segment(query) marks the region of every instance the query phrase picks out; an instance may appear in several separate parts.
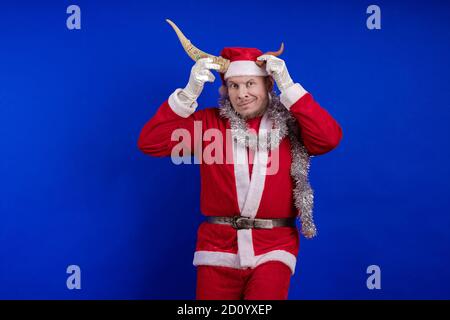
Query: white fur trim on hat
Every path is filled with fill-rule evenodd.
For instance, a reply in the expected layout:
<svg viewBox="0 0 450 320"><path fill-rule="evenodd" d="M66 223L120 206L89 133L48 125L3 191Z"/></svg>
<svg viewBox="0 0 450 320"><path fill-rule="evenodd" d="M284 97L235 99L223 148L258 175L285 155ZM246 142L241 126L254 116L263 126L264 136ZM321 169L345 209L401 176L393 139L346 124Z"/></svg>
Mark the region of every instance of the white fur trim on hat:
<svg viewBox="0 0 450 320"><path fill-rule="evenodd" d="M260 67L253 61L245 60L241 60L243 61L235 61L231 62L224 76L225 81L228 77L238 76L268 76L268 74L265 69Z"/></svg>

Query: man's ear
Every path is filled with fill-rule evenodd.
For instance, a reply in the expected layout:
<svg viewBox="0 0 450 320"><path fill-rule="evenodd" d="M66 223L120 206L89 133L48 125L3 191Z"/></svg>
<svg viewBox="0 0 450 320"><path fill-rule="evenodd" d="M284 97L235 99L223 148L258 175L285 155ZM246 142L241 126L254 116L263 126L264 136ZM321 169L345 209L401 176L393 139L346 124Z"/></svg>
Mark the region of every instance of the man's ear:
<svg viewBox="0 0 450 320"><path fill-rule="evenodd" d="M228 97L228 89L225 85L221 85L221 87L219 89L219 93L221 97Z"/></svg>

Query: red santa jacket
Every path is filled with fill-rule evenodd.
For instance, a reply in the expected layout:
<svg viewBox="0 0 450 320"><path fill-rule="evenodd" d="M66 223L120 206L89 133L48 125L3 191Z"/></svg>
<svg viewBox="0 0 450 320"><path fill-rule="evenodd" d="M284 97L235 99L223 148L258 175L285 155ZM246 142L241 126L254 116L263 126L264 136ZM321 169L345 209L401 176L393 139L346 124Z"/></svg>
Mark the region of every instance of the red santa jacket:
<svg viewBox="0 0 450 320"><path fill-rule="evenodd" d="M294 205L293 193L294 183L290 174L291 162L290 138L285 137L278 147L279 166L275 174L258 174L266 169L267 161L255 161L252 168L246 155L242 163L236 160L236 154L230 155L224 143L222 151L225 157L232 156L234 161L221 163L200 163L201 183L201 213L206 216L230 216L239 215L260 218L285 218L297 216L297 210ZM271 229L248 229L236 230L231 226L203 222L199 227L193 265L206 265L225 266L235 268L253 268L265 262L274 260L284 262L294 274L299 245L299 236L297 228L285 227L278 227ZM206 149L211 142L199 135L199 131L204 132L208 129L218 129L225 137L230 127L230 121L220 116L218 108L209 108L196 111L197 104L188 107L177 98L179 88L159 108L156 113L144 126L139 137L138 146L142 152L155 156L170 156L174 146L179 145L180 141L171 139L172 133L177 129L183 129L195 138L185 146L191 151ZM342 136L342 130L332 116L315 101L312 95L297 84L280 95L281 101L298 121L303 142L310 155L319 155L328 152L337 146ZM250 126L256 129L270 129L271 121L265 116L251 121ZM267 151L257 151L253 154L260 159L270 157Z"/></svg>

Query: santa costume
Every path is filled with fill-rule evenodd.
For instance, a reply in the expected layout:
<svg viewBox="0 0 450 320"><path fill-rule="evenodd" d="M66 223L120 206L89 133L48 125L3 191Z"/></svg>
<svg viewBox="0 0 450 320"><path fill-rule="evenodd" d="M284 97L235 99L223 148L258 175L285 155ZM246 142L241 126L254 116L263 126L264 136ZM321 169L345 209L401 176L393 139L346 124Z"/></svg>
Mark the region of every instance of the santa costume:
<svg viewBox="0 0 450 320"><path fill-rule="evenodd" d="M198 110L196 103L186 104L180 95L180 89L175 90L144 126L139 137L138 146L144 153L154 156L171 156L172 148L180 142L171 140L172 131L185 128L194 138L187 148L191 153L204 150L213 142L198 136L198 128L203 132L212 128L220 131L223 137L231 134L233 147L228 149L224 142L221 151L225 158L234 159L229 163L201 163L201 213L207 218L199 227L193 263L197 268L197 299L287 299L290 276L295 272L299 243L299 233L295 225L295 218L305 216L301 221L308 237L314 236L316 231L312 218L312 194L307 177L310 156L323 154L337 147L343 132L336 121L300 84L296 83L281 92L279 97L271 92L268 109L262 116L245 120L235 113L228 97L221 98L220 106ZM256 48L224 48L220 56L230 61L227 70L222 76L224 83L230 76L268 76L267 72L255 63L263 53ZM277 153L277 171L268 173L272 156ZM249 134L253 128L257 134ZM267 133L272 129L278 129L273 133Z"/></svg>

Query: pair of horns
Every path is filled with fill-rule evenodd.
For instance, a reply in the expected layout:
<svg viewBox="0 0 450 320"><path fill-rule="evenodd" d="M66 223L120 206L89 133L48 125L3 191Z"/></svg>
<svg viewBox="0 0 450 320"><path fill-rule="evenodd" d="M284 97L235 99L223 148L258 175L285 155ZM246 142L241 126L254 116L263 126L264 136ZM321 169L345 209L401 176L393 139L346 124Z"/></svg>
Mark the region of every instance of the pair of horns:
<svg viewBox="0 0 450 320"><path fill-rule="evenodd" d="M192 44L181 31L174 22L168 19L166 20L172 27L176 33L184 49L189 56L195 61L199 59L208 57L213 59L213 62L221 66L219 70L217 70L221 73L225 73L227 71L230 61L220 56L215 56L207 53L199 49ZM263 54L268 55L278 56L282 54L284 50L284 45L282 42L279 51L270 51ZM261 67L266 61L256 61L256 64Z"/></svg>

